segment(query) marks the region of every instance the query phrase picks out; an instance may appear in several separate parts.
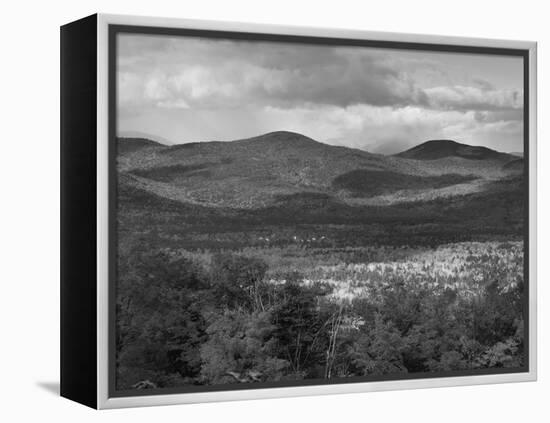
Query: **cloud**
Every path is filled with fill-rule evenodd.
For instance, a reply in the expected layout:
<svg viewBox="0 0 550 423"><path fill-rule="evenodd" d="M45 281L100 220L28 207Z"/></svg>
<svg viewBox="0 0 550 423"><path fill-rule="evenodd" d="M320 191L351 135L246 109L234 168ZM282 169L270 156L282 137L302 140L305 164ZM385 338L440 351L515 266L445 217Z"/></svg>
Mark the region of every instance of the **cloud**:
<svg viewBox="0 0 550 423"><path fill-rule="evenodd" d="M469 86L440 86L438 87L428 88L424 90L431 108L449 110L515 110L522 109L523 105L523 95L522 91L518 90L505 89L501 90L491 88L487 86L483 87Z"/></svg>
<svg viewBox="0 0 550 423"><path fill-rule="evenodd" d="M391 105L421 104L426 103L427 97L407 73L399 69L387 53L350 47L340 48L307 45L292 45L276 43L251 43L189 39L166 39L164 45L157 39L147 41L142 50L137 49L135 40L130 37L123 37L119 46L120 56L118 61L120 105L143 104L152 105L162 102L181 100L194 107L237 107L244 102L261 105L274 104L293 106L309 103L346 106L356 104ZM416 68L422 63L417 60L410 65Z"/></svg>
<svg viewBox="0 0 550 423"><path fill-rule="evenodd" d="M472 83L480 87L481 89L486 90L491 90L495 89L494 85L492 84L488 81L481 78L472 78Z"/></svg>
<svg viewBox="0 0 550 423"><path fill-rule="evenodd" d="M293 59L275 63L274 59L264 51L252 61L245 57L236 56L215 65L211 63L192 62L188 59L155 67L145 67L119 72L119 97L121 106L136 104L155 105L186 104L190 107L239 107L243 104L295 106L311 104L346 106L361 104L396 107L410 105L422 106L440 110L504 110L521 109L523 105L523 92L516 89L496 89L489 83L479 80L472 81L472 86L460 85L437 86L424 88L419 86L408 72L404 60L396 61L378 52L367 53L350 49L324 51L310 46L298 59L294 60L294 49L290 55ZM430 70L434 64L414 60L410 67L416 72L423 63ZM211 58L204 57L202 61L211 62ZM400 63L402 69L396 68L395 63Z"/></svg>
<svg viewBox="0 0 550 423"><path fill-rule="evenodd" d="M188 103L184 100L180 99L176 100L172 100L160 101L157 103L158 107L163 108L172 109L170 108L177 109L189 109L190 107Z"/></svg>
<svg viewBox="0 0 550 423"><path fill-rule="evenodd" d="M508 110L484 111L476 111L474 116L477 121L487 123L502 121L523 121L524 114L523 112L523 108L516 109Z"/></svg>

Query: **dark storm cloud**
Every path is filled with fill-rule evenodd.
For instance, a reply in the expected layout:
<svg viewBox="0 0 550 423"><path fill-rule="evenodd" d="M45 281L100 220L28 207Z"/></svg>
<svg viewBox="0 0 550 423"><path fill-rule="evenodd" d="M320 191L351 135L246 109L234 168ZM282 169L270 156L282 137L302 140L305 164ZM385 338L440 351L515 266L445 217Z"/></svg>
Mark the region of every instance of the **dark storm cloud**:
<svg viewBox="0 0 550 423"><path fill-rule="evenodd" d="M282 101L286 99L291 102L306 102L335 105L344 107L357 104L368 104L378 106L398 106L412 104L427 104L428 99L424 92L415 86L414 82L404 73L389 66L379 59L379 55L360 55L349 52L342 52L336 60L328 66L311 68L305 71L298 71L292 68L287 75L286 88L280 93Z"/></svg>

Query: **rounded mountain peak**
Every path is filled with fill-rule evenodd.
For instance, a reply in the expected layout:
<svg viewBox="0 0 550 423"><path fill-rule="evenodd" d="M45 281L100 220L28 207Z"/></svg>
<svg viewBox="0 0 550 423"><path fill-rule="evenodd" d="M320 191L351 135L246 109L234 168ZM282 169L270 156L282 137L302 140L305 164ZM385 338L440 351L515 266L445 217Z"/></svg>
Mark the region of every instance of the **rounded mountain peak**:
<svg viewBox="0 0 550 423"><path fill-rule="evenodd" d="M497 159L503 159L509 155L481 146L474 146L460 143L453 140L443 139L441 140L429 140L410 149L395 155L399 157L420 160L434 160L447 157L457 157L474 160Z"/></svg>
<svg viewBox="0 0 550 423"><path fill-rule="evenodd" d="M322 144L302 134L290 131L274 131L250 138L241 140L242 143L259 144L266 144L282 146L305 147L318 145L322 145Z"/></svg>

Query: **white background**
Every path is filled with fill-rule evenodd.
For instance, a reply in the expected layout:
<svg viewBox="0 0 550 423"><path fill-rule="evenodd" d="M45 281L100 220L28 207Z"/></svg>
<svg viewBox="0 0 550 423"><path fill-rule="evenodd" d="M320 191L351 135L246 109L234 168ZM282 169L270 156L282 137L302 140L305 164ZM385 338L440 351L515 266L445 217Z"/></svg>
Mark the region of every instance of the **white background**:
<svg viewBox="0 0 550 423"><path fill-rule="evenodd" d="M545 303L550 300L547 282L549 274L549 201L545 193L550 182L547 111L550 35L548 16L544 1L416 0L338 1L260 0L228 0L28 1L2 3L0 85L0 137L1 224L0 367L0 420L4 422L31 421L87 422L92 421L163 422L167 421L280 422L308 421L312 422L359 421L392 422L550 422L550 380L548 323L550 316ZM539 382L531 383L376 393L118 410L97 412L58 397L59 346L59 25L96 12L314 26L415 33L532 40L539 42L538 92L539 96L539 247Z"/></svg>

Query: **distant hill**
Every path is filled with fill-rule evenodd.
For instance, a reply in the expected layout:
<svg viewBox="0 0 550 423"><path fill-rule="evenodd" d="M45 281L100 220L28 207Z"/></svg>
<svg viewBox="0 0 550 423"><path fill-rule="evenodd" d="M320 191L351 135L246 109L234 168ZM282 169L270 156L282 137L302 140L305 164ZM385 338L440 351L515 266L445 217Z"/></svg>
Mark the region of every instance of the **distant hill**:
<svg viewBox="0 0 550 423"><path fill-rule="evenodd" d="M430 140L403 152L396 154L397 157L419 160L434 160L449 157L458 157L471 160L498 160L507 161L515 157L509 154L499 152L485 147L462 144L452 140Z"/></svg>
<svg viewBox="0 0 550 423"><path fill-rule="evenodd" d="M516 172L503 168L503 164L511 160L502 160L501 156L513 157L487 149L482 154L468 153L467 148L476 148L455 143L449 146L447 142L430 142L431 159L412 159L408 157L373 154L357 149L325 144L298 133L283 131L277 131L246 139L231 141L198 142L175 145L165 145L143 138L122 138L118 140L118 157L119 183L150 193L168 200L200 206L219 207L231 209L251 209L280 204L281 198L292 198L294 202L313 204L321 198L325 201L358 205L371 205L423 200L479 192L485 189L486 182ZM419 155L425 148L412 154L409 149L406 156ZM455 156L444 156L441 152L454 152ZM476 160L465 158L474 155Z"/></svg>
<svg viewBox="0 0 550 423"><path fill-rule="evenodd" d="M165 145L146 138L138 138L122 137L118 137L117 140L117 145L118 153L121 154L132 152L147 147L161 147Z"/></svg>
<svg viewBox="0 0 550 423"><path fill-rule="evenodd" d="M523 158L518 158L520 159L514 159L508 162L503 165L503 169L510 171L514 171L521 172L524 170L525 162Z"/></svg>

